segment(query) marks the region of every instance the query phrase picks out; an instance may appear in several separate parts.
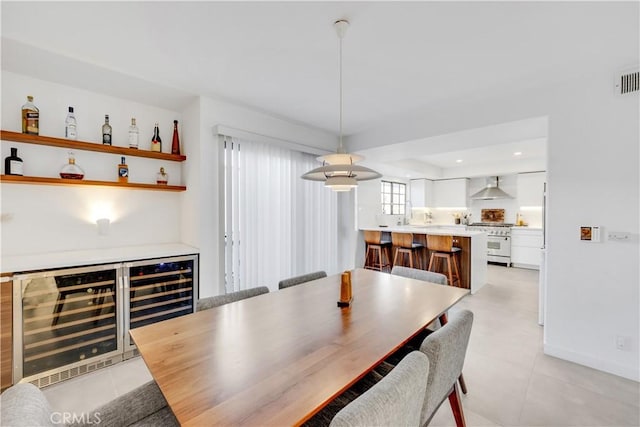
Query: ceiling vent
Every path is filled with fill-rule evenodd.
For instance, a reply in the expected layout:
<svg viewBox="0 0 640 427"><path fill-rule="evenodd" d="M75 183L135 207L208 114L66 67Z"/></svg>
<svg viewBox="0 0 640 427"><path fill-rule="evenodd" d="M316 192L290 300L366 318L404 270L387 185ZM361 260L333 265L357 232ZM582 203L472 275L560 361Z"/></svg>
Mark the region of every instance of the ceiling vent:
<svg viewBox="0 0 640 427"><path fill-rule="evenodd" d="M617 78L616 83L616 93L620 95L636 92L640 91L640 70L636 68L637 69L623 71Z"/></svg>

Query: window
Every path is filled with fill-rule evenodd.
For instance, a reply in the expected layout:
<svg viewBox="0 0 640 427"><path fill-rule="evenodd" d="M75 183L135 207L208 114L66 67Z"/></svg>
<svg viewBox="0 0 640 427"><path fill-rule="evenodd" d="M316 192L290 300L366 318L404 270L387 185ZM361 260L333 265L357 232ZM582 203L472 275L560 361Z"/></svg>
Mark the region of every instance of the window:
<svg viewBox="0 0 640 427"><path fill-rule="evenodd" d="M278 289L278 283L281 279L319 270L334 272L338 270L338 224L337 195L319 183L300 179L302 174L318 166L316 156L258 141L249 141L233 137L225 137L225 285L227 293L266 284L272 291Z"/></svg>
<svg viewBox="0 0 640 427"><path fill-rule="evenodd" d="M387 181L381 181L381 190L382 212L383 214L398 215L405 215L406 184Z"/></svg>

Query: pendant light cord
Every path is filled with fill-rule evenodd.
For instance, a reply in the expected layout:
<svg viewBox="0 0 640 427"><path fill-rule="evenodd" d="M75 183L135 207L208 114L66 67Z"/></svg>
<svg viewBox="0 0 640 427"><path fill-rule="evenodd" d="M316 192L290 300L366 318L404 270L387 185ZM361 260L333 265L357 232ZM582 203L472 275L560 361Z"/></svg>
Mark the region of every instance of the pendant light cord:
<svg viewBox="0 0 640 427"><path fill-rule="evenodd" d="M339 46L339 104L339 148L338 153L344 153L345 151L343 145L343 74L342 76L343 70L342 60L343 56L342 53L343 41L343 37L342 33L339 37L340 41Z"/></svg>

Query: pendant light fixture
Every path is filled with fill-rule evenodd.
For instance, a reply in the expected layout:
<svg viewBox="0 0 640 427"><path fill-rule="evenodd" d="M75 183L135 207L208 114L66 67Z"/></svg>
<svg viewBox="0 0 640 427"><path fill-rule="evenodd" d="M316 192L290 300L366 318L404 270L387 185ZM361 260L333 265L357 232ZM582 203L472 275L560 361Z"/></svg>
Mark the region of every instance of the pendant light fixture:
<svg viewBox="0 0 640 427"><path fill-rule="evenodd" d="M380 178L381 174L373 170L363 166L354 164L364 157L347 153L343 145L343 117L342 50L342 41L349 25L348 20L339 20L334 23L334 27L338 36L340 43L339 67L340 71L339 77L340 123L339 145L336 153L318 157L317 159L323 162L322 166L314 169L302 175L303 179L315 181L325 181L325 186L335 191L348 191L357 186L357 181L369 180L373 179Z"/></svg>

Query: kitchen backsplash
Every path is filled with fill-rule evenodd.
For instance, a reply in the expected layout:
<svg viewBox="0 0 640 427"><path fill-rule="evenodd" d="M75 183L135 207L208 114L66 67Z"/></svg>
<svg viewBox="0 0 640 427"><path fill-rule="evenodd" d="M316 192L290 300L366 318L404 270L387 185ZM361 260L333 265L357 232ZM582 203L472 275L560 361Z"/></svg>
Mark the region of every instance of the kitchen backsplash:
<svg viewBox="0 0 640 427"><path fill-rule="evenodd" d="M516 202L512 200L479 200L477 201L471 201L471 207L467 210L449 210L418 208L413 208L411 223L416 224L424 224L428 223L437 224L455 224L455 215L462 217L466 214L469 223L481 222L481 209L505 209L505 222L515 224L518 212L520 213L524 221L528 226L538 228L542 227L542 209L534 210L519 210ZM428 216L429 211L431 214L430 222Z"/></svg>

